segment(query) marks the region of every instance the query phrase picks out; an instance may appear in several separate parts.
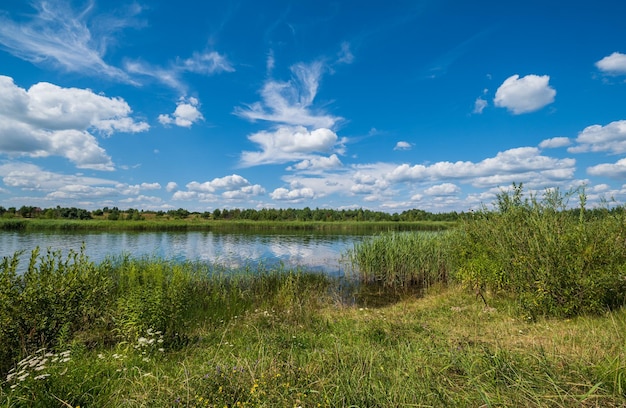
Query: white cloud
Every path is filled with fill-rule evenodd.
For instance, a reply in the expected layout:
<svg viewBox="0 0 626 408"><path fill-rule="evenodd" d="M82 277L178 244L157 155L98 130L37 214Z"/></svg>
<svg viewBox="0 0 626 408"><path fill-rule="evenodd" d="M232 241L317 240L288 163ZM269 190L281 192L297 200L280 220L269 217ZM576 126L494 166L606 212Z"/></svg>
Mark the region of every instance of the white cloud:
<svg viewBox="0 0 626 408"><path fill-rule="evenodd" d="M45 206L52 202L56 205L66 202L68 206L74 206L79 202L91 203L97 199L100 203L110 200L116 200L114 206L118 203L154 203L162 201L157 197L146 196L139 193L143 190L156 190L160 188L159 183L143 183L136 185L128 185L104 178L86 177L82 175L71 175L47 171L36 165L14 161L0 166L0 178L7 187L46 194L41 198L33 197L29 198L33 205L40 205Z"/></svg>
<svg viewBox="0 0 626 408"><path fill-rule="evenodd" d="M615 178L623 179L626 175L626 158L618 160L615 164L606 163L600 164L587 168L587 174L594 176L601 176Z"/></svg>
<svg viewBox="0 0 626 408"><path fill-rule="evenodd" d="M432 186L424 190L424 194L431 196L447 196L459 194L461 190L457 185L450 183L443 183L443 184Z"/></svg>
<svg viewBox="0 0 626 408"><path fill-rule="evenodd" d="M227 58L215 51L214 51L200 53L194 52L191 58L186 59L177 65L180 69L191 72L208 75L224 72L234 72L235 70L232 65L227 59Z"/></svg>
<svg viewBox="0 0 626 408"><path fill-rule="evenodd" d="M241 157L241 162L243 166L251 166L263 164L278 163L283 163L291 161L307 159L311 160L312 153L326 153L334 150L341 150L343 141L338 140L338 136L331 130L326 128L321 128L310 131L302 126L282 126L274 131L262 131L248 136L249 140L259 145L262 150L258 152L243 151Z"/></svg>
<svg viewBox="0 0 626 408"><path fill-rule="evenodd" d="M584 130L580 132L576 139L578 145L569 148L568 151L572 153L590 152L600 152L605 151L618 154L626 152L626 120L621 120L612 122L605 126L597 125L588 126Z"/></svg>
<svg viewBox="0 0 626 408"><path fill-rule="evenodd" d="M287 168L287 170L294 171L312 171L325 170L337 168L341 167L343 165L340 160L336 154L332 154L331 156L327 157L315 157L311 159L307 159Z"/></svg>
<svg viewBox="0 0 626 408"><path fill-rule="evenodd" d="M161 189L161 185L157 182L149 183L145 183L145 182L140 184L141 189L146 190L156 190Z"/></svg>
<svg viewBox="0 0 626 408"><path fill-rule="evenodd" d="M0 75L0 153L41 157L54 155L64 157L75 163L77 167L101 170L113 170L114 166L111 159L89 131L95 131L108 137L115 132L140 132L150 129L146 122L137 122L129 116L132 112L127 103L120 98L111 98L95 94L91 90L72 88L64 88L48 83L39 83L26 90L17 86L10 77Z"/></svg>
<svg viewBox="0 0 626 408"><path fill-rule="evenodd" d="M509 184L513 181L524 182L531 177L546 179L567 179L572 177L575 169L575 159L558 159L540 155L537 147L521 147L497 153L496 157L485 159L477 163L467 161L449 162L438 162L428 166L422 165L410 166L406 164L398 166L385 176L391 182L416 181L434 181L448 179L462 179L479 186L492 185L504 185Z"/></svg>
<svg viewBox="0 0 626 408"><path fill-rule="evenodd" d="M198 193L195 191L177 191L173 194L172 199L175 200L192 200L198 198Z"/></svg>
<svg viewBox="0 0 626 408"><path fill-rule="evenodd" d="M485 99L479 97L475 100L473 113L476 114L482 114L483 110L487 107L488 103Z"/></svg>
<svg viewBox="0 0 626 408"><path fill-rule="evenodd" d="M285 188L278 188L273 191L270 195L271 198L275 200L282 201L299 202L305 199L311 199L315 197L315 193L311 188L305 187L306 188L295 189L289 190Z"/></svg>
<svg viewBox="0 0 626 408"><path fill-rule="evenodd" d="M181 98L178 103L176 108L172 116L165 114L159 115L158 119L161 124L166 125L174 124L181 127L191 127L195 122L205 119L198 109L199 101L195 98L191 97L189 98Z"/></svg>
<svg viewBox="0 0 626 408"><path fill-rule="evenodd" d="M507 78L497 90L494 100L495 106L507 108L511 112L516 115L536 111L553 102L556 94L555 90L549 86L549 81L550 77L547 75L540 76L531 74L521 78L517 74Z"/></svg>
<svg viewBox="0 0 626 408"><path fill-rule="evenodd" d="M213 180L201 183L195 181L189 182L186 186L189 191L209 193L213 193L218 190L225 190L230 191L239 189L242 187L251 185L249 181L240 175L235 174L227 176L213 179Z"/></svg>
<svg viewBox="0 0 626 408"><path fill-rule="evenodd" d="M626 54L615 52L610 55L603 58L595 63L596 67L603 72L610 75L626 75Z"/></svg>
<svg viewBox="0 0 626 408"><path fill-rule="evenodd" d="M400 141L398 142L397 142L394 148L394 150L411 150L413 145L413 144L410 143L405 141Z"/></svg>
<svg viewBox="0 0 626 408"><path fill-rule="evenodd" d="M17 23L0 14L0 45L14 56L38 64L53 62L68 71L92 75L103 75L115 80L129 83L133 82L125 72L106 63L104 57L115 32L128 27L137 26L134 16L142 11L136 4L121 10L127 14L123 17L103 16L90 20L91 12L94 6L93 2L88 2L82 10L73 10L67 1L38 1L33 3L37 13L30 15L30 19Z"/></svg>
<svg viewBox="0 0 626 408"><path fill-rule="evenodd" d="M175 182L168 182L166 186L166 190L167 192L171 192L178 189L178 184Z"/></svg>
<svg viewBox="0 0 626 408"><path fill-rule="evenodd" d="M341 118L321 113L314 113L310 109L317 92L324 66L320 61L309 64L297 64L291 67L292 76L291 80L284 82L268 80L261 91L263 102L257 102L244 108L236 108L234 114L253 121L262 120L281 124L303 126L318 128L333 128Z"/></svg>
<svg viewBox="0 0 626 408"><path fill-rule="evenodd" d="M557 148L569 146L571 144L571 140L567 137L555 137L553 138L547 139L540 142L539 147L543 149L552 148Z"/></svg>
<svg viewBox="0 0 626 408"><path fill-rule="evenodd" d="M223 191L222 197L226 199L233 200L248 200L253 197L264 195L266 191L262 186L257 184L255 185L250 185L242 187L238 190Z"/></svg>
<svg viewBox="0 0 626 408"><path fill-rule="evenodd" d="M236 71L226 57L214 51L208 51L202 53L194 52L190 58L184 59L178 58L167 67L157 66L140 60L126 61L124 67L126 71L130 73L152 78L157 81L184 94L188 91L183 79L183 75L188 72L206 75L213 75L225 72L233 72Z"/></svg>

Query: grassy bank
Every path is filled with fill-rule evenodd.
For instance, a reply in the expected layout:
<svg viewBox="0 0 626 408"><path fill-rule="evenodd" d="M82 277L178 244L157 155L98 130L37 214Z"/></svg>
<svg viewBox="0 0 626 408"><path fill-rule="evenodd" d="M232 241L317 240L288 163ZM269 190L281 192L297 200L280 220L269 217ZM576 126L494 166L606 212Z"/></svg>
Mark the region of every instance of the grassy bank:
<svg viewBox="0 0 626 408"><path fill-rule="evenodd" d="M567 196L550 190L541 198L523 197L521 186L499 196L494 210L485 208L462 220L454 230L434 233L387 232L357 245L349 255L355 269L354 281L297 270L265 269L230 271L206 264L123 257L94 264L81 253L33 253L26 273L17 275L18 256L1 260L0 271L0 407L101 406L234 407L238 406L365 407L451 406L626 407L626 219L623 211L586 213L582 191L578 212L567 210Z"/></svg>
<svg viewBox="0 0 626 408"><path fill-rule="evenodd" d="M435 231L447 229L454 226L455 222L439 221L394 222L389 221L367 222L345 221L333 222L311 221L260 221L238 220L206 220L199 218L195 218L184 220L171 219L133 220L119 220L115 221L99 219L85 220L36 219L20 218L0 218L0 231L100 231L211 231L230 232L249 231L253 232L276 231L295 231L357 233L364 233L393 230L398 231Z"/></svg>
<svg viewBox="0 0 626 408"><path fill-rule="evenodd" d="M378 292L378 302L359 293L364 289L325 276L302 271L262 270L230 272L195 263L176 264L155 259L114 259L96 266L78 252L65 257L52 253L34 254L28 274L15 276L15 260L5 258L0 279L0 347L2 354L1 407L98 406L107 407L164 406L185 407L264 406L341 407L346 406L624 406L626 402L626 311L619 309L599 315L566 319L538 318L533 322L517 314L515 300L505 296L491 298L489 307L461 287L433 284L419 296L408 291Z"/></svg>

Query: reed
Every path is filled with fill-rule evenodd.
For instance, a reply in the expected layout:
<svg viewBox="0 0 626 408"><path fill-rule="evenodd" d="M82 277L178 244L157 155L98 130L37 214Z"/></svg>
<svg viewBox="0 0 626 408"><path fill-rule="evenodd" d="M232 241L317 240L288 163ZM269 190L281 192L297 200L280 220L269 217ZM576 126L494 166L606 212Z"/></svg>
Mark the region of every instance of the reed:
<svg viewBox="0 0 626 408"><path fill-rule="evenodd" d="M391 288L427 288L436 283L448 283L453 272L453 259L451 253L453 241L451 233L443 232L436 233L420 232L404 233L391 232L378 235L372 238L355 244L352 250L347 254L355 274L362 283L378 283Z"/></svg>
<svg viewBox="0 0 626 408"><path fill-rule="evenodd" d="M124 220L105 220L101 219L79 220L44 219L0 219L0 230L51 231L184 231L257 232L290 231L367 233L392 230L401 231L436 231L448 229L452 227L457 223L445 221L425 221L403 222L381 221L341 221L333 222L311 221L262 221L240 220L206 220L199 218L192 218L184 220L178 219Z"/></svg>

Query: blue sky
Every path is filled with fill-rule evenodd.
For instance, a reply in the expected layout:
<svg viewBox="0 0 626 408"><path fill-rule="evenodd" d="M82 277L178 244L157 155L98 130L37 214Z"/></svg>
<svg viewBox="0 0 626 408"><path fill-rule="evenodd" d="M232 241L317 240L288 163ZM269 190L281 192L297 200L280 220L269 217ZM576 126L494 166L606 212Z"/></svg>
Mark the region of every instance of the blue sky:
<svg viewBox="0 0 626 408"><path fill-rule="evenodd" d="M151 210L185 209L208 212L216 208L365 208L395 213L414 207L435 212L468 210L492 202L496 193L516 182L538 192L557 187L565 191L585 184L590 205L605 199L626 203L626 1L370 1L137 1L4 0L0 5L0 206L20 206L100 208L105 206Z"/></svg>

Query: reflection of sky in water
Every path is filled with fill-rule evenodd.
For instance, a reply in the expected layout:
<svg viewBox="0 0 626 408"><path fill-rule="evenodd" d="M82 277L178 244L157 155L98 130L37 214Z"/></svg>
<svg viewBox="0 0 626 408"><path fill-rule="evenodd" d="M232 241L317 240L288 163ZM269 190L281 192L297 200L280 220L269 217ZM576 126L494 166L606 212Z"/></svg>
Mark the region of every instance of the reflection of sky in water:
<svg viewBox="0 0 626 408"><path fill-rule="evenodd" d="M20 263L25 267L32 249L39 246L44 254L46 249L60 250L65 254L71 249L79 251L84 242L87 254L92 261L99 262L107 257L127 253L134 257L152 256L166 259L183 260L195 260L220 264L233 269L249 265L253 266L260 263L270 265L281 262L288 267L301 267L334 274L340 273L343 269L341 255L353 247L353 243L362 239L362 236L342 235L278 235L226 234L207 232L174 233L168 232L153 232L141 233L119 232L112 233L108 232L83 234L67 233L40 233L0 232L0 256L12 256L16 251L25 250Z"/></svg>

